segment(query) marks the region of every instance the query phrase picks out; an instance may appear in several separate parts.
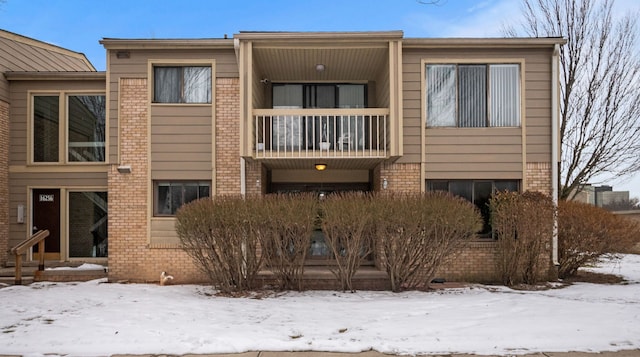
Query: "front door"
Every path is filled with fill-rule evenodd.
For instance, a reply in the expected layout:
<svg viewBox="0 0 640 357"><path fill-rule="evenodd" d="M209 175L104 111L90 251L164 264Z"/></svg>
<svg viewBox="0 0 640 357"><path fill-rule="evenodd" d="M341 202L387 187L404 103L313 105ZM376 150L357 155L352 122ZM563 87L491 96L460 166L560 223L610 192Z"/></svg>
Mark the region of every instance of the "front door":
<svg viewBox="0 0 640 357"><path fill-rule="evenodd" d="M60 260L60 189L33 189L32 206L33 212L32 217L32 234L42 230L49 230L50 234L45 240L45 260ZM34 248L34 259L37 259L37 244Z"/></svg>

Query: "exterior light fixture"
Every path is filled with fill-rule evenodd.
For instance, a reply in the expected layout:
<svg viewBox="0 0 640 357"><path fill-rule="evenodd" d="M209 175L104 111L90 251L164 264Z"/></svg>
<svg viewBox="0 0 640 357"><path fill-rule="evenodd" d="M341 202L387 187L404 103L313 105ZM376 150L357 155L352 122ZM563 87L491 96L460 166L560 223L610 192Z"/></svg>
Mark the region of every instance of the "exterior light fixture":
<svg viewBox="0 0 640 357"><path fill-rule="evenodd" d="M316 67L316 71L320 73L325 71L325 65L323 64L316 64L315 69Z"/></svg>
<svg viewBox="0 0 640 357"><path fill-rule="evenodd" d="M122 174L129 174L133 171L132 170L130 165L122 165L117 167L117 171Z"/></svg>
<svg viewBox="0 0 640 357"><path fill-rule="evenodd" d="M256 182L256 187L260 188L261 187L261 183L260 179L257 179Z"/></svg>
<svg viewBox="0 0 640 357"><path fill-rule="evenodd" d="M385 191L388 187L388 182L387 178L383 178L382 185L382 187Z"/></svg>
<svg viewBox="0 0 640 357"><path fill-rule="evenodd" d="M325 163L319 163L315 164L315 169L319 171L323 171L326 170L327 166Z"/></svg>

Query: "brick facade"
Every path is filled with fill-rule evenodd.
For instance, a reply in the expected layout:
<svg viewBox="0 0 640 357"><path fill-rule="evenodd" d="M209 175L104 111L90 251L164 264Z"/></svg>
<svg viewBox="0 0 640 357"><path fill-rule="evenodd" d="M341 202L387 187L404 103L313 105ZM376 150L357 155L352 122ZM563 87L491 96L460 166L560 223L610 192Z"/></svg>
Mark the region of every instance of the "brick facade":
<svg viewBox="0 0 640 357"><path fill-rule="evenodd" d="M7 260L8 255L9 227L9 191L8 174L9 132L9 104L0 99L0 266L4 266Z"/></svg>
<svg viewBox="0 0 640 357"><path fill-rule="evenodd" d="M386 191L393 192L421 192L421 188L423 184L420 179L421 175L420 176L421 165L418 163L386 163L386 162L379 165L374 175L375 178L374 183L375 191L384 190L383 185L385 177L387 181L387 187Z"/></svg>
<svg viewBox="0 0 640 357"><path fill-rule="evenodd" d="M216 80L216 100L215 104L216 116L215 166L216 174L216 194L240 194L240 158L239 154L240 132L239 124L240 118L240 91L238 78L220 78Z"/></svg>
<svg viewBox="0 0 640 357"><path fill-rule="evenodd" d="M148 176L148 148L147 122L148 118L147 79L130 79L122 78L120 85L121 91L119 95L119 130L120 164L131 166L131 173L119 173L116 165L112 165L108 173L109 251L109 281L117 281L123 279L135 279L148 269L146 262L148 255L148 226L147 222L149 177Z"/></svg>
<svg viewBox="0 0 640 357"><path fill-rule="evenodd" d="M161 271L167 271L176 276L176 283L186 283L205 280L204 276L199 273L189 257L179 248L161 249L151 249L149 245L148 214L150 178L148 171L148 112L147 79L121 79L121 89L119 101L120 111L119 124L120 164L131 166L131 173L119 173L116 165L112 165L108 174L109 200L109 281L114 282L124 280L134 282L158 282Z"/></svg>
<svg viewBox="0 0 640 357"><path fill-rule="evenodd" d="M529 162L526 164L527 186L528 187L524 187L524 190L535 191L543 193L551 196L552 190L551 176L552 171L551 167L551 163L547 162Z"/></svg>

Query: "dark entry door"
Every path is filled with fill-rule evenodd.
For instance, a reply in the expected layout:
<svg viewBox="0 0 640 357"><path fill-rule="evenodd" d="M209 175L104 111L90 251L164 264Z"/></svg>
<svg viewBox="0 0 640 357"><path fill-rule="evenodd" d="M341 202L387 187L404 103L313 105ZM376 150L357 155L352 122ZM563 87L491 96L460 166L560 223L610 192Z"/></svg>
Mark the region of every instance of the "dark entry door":
<svg viewBox="0 0 640 357"><path fill-rule="evenodd" d="M32 233L42 230L49 230L50 234L45 240L45 259L52 260L60 260L60 189L33 189L33 208ZM37 245L34 249L34 253L37 253Z"/></svg>

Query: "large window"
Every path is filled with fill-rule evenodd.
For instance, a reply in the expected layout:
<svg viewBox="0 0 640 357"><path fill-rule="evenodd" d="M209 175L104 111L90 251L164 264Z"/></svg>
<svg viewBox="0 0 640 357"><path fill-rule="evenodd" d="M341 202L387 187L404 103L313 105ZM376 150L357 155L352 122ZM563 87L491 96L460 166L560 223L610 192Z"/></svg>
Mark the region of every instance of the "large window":
<svg viewBox="0 0 640 357"><path fill-rule="evenodd" d="M516 64L427 64L426 68L427 104L427 126L434 127L515 127L520 125L520 66Z"/></svg>
<svg viewBox="0 0 640 357"><path fill-rule="evenodd" d="M108 257L108 235L107 192L69 192L68 204L69 206L69 257L74 258L97 257Z"/></svg>
<svg viewBox="0 0 640 357"><path fill-rule="evenodd" d="M489 201L494 193L500 191L519 191L519 181L515 180L427 180L427 191L443 191L448 192L466 199L476 205L481 212L484 222L482 231L480 232L481 236L490 236L491 231L490 220L490 214Z"/></svg>
<svg viewBox="0 0 640 357"><path fill-rule="evenodd" d="M157 216L173 216L182 205L201 198L210 196L210 182L182 181L169 182L165 181L159 181L155 183L155 207L154 214Z"/></svg>
<svg viewBox="0 0 640 357"><path fill-rule="evenodd" d="M153 101L156 103L211 103L212 74L211 67L187 66L156 66L154 69L154 97Z"/></svg>
<svg viewBox="0 0 640 357"><path fill-rule="evenodd" d="M34 95L33 100L33 134L32 138L33 162L40 163L79 162L105 162L105 107L106 101L104 95ZM61 96L66 99L61 106L60 100ZM66 150L61 146L61 142L66 144Z"/></svg>

